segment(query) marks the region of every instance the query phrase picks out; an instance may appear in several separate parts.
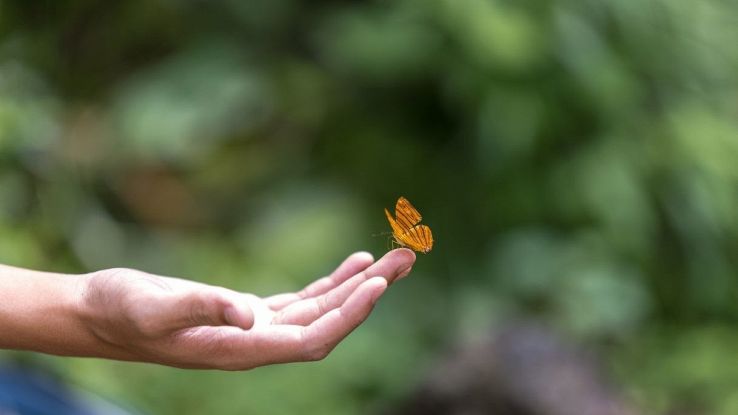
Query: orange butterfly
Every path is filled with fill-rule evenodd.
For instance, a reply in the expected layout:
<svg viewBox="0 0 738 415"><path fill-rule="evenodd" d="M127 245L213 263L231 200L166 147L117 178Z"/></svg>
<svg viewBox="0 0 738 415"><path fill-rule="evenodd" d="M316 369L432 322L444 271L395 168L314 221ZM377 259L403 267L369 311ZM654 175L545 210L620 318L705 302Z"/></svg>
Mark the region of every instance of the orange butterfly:
<svg viewBox="0 0 738 415"><path fill-rule="evenodd" d="M395 210L395 218L392 217L389 211L385 208L385 213L393 231L394 240L401 246L410 248L418 252L427 253L432 249L433 241L431 230L427 225L418 225L422 218L419 212L410 203L406 198L400 197L397 202Z"/></svg>

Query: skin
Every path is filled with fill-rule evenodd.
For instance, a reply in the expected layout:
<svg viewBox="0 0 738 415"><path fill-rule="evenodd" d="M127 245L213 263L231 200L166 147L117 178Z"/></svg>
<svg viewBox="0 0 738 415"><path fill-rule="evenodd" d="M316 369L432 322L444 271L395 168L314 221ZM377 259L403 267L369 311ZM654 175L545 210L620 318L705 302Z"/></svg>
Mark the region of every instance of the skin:
<svg viewBox="0 0 738 415"><path fill-rule="evenodd" d="M416 254L403 248L391 251L375 262L370 254L363 252L353 253L330 275L317 280L298 292L262 297L182 279L154 275L131 269L109 269L81 275L69 275L41 272L0 265L0 293L5 293L0 304L0 348L26 350L65 356L79 356L154 363L183 368L243 370L271 364L322 360L342 340L365 320L388 285L409 274Z"/></svg>

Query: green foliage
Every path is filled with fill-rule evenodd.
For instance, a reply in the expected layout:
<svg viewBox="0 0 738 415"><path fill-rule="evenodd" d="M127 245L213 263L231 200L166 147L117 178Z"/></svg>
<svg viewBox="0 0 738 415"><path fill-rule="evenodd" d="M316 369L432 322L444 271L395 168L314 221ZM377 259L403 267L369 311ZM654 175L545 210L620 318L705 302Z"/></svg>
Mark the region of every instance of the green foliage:
<svg viewBox="0 0 738 415"><path fill-rule="evenodd" d="M403 194L421 209L437 240L434 251L418 260L412 277L394 286L369 322L322 364L266 368L239 374L193 373L142 365L63 359L51 360L76 383L156 413L354 413L386 405L420 379L432 354L459 336L467 338L521 315L539 318L602 350L625 388L638 403L654 410L694 408L712 413L734 413L738 399L718 392L735 390L738 380L724 362L738 346L738 338L730 334L738 317L738 117L738 4L727 1L422 0L347 2L275 0L208 2L132 1L118 4L77 1L63 3L0 1L0 262L75 273L119 265L196 279L263 294L294 289L326 272L349 252L362 249L382 255L386 238L370 236L389 229L381 212Z"/></svg>

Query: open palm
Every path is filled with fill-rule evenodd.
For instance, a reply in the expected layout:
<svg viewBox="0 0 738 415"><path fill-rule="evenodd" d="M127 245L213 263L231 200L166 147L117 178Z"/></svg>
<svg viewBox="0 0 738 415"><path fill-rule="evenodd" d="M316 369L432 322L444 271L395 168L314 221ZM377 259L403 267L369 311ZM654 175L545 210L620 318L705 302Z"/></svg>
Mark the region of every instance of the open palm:
<svg viewBox="0 0 738 415"><path fill-rule="evenodd" d="M317 280L297 293L285 293L264 298L182 279L163 277L127 269L104 270L90 275L84 302L90 328L97 336L116 348L120 359L147 361L179 367L241 370L276 363L318 360L324 358L338 343L367 318L377 300L389 284L408 273L415 259L414 252L397 248L375 262L369 253L356 253L350 256L330 275Z"/></svg>

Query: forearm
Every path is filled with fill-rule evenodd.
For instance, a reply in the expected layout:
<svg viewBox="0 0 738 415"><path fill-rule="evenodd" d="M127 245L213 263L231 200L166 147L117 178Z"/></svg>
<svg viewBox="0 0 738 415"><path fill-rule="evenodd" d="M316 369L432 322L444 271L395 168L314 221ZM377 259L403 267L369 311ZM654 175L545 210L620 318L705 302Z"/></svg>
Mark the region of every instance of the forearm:
<svg viewBox="0 0 738 415"><path fill-rule="evenodd" d="M87 277L82 275L68 275L33 271L0 265L0 348L36 351L57 355L126 358L122 353L99 339L86 327L84 315L84 294Z"/></svg>

